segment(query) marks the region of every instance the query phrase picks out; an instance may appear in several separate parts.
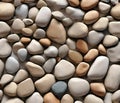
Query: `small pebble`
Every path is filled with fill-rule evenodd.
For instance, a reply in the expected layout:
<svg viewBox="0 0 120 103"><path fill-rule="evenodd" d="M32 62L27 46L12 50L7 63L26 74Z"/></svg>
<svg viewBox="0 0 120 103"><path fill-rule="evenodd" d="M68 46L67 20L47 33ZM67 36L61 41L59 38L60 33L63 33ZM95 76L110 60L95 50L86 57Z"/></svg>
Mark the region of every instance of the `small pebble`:
<svg viewBox="0 0 120 103"><path fill-rule="evenodd" d="M69 4L74 7L79 6L80 2L79 0L68 0Z"/></svg>
<svg viewBox="0 0 120 103"><path fill-rule="evenodd" d="M16 42L16 44L15 42L13 46L13 50L16 54L18 50L22 48L24 48L24 46L22 42Z"/></svg>
<svg viewBox="0 0 120 103"><path fill-rule="evenodd" d="M21 39L20 38L17 34L10 34L10 36L9 34L7 38L8 42L13 42L11 43L17 42Z"/></svg>
<svg viewBox="0 0 120 103"><path fill-rule="evenodd" d="M61 20L65 18L64 14L62 12L58 11L53 11L52 13L53 17L57 19L57 20Z"/></svg>
<svg viewBox="0 0 120 103"><path fill-rule="evenodd" d="M76 46L75 41L69 38L66 40L67 46L68 44L69 49L74 50L76 49Z"/></svg>
<svg viewBox="0 0 120 103"><path fill-rule="evenodd" d="M106 55L107 52L105 48L101 43L98 47L99 53L103 55Z"/></svg>
<svg viewBox="0 0 120 103"><path fill-rule="evenodd" d="M117 90L117 91L113 93L112 97L112 101L115 102L119 102L120 100L120 90Z"/></svg>
<svg viewBox="0 0 120 103"><path fill-rule="evenodd" d="M66 94L62 97L61 102L62 103L74 103L73 97L71 95L67 94Z"/></svg>
<svg viewBox="0 0 120 103"><path fill-rule="evenodd" d="M44 46L48 47L52 44L51 43L50 39L46 38L43 38L38 41Z"/></svg>
<svg viewBox="0 0 120 103"><path fill-rule="evenodd" d="M104 99L104 103L112 103L112 98L111 100L112 97L112 93L107 92Z"/></svg>
<svg viewBox="0 0 120 103"><path fill-rule="evenodd" d="M42 29L36 29L36 30L33 35L34 38L39 39L46 37L45 36L45 31Z"/></svg>
<svg viewBox="0 0 120 103"><path fill-rule="evenodd" d="M27 36L32 36L33 32L30 28L22 28L22 32L21 30L22 34L22 35Z"/></svg>

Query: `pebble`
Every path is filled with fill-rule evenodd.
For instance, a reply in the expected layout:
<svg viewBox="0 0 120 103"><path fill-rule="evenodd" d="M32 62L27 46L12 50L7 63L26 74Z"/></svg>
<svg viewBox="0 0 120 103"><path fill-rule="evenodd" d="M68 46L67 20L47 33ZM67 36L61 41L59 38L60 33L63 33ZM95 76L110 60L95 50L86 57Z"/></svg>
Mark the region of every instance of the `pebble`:
<svg viewBox="0 0 120 103"><path fill-rule="evenodd" d="M107 72L109 64L109 60L108 57L104 56L98 56L95 60L91 66L87 75L89 79L94 80L99 80L104 78Z"/></svg>
<svg viewBox="0 0 120 103"><path fill-rule="evenodd" d="M21 30L22 34L22 35L26 36L30 36L28 37L32 36L33 32L30 28L22 28L22 32Z"/></svg>
<svg viewBox="0 0 120 103"><path fill-rule="evenodd" d="M18 50L22 48L24 48L24 46L22 42L17 42L13 44L13 50L16 54Z"/></svg>
<svg viewBox="0 0 120 103"><path fill-rule="evenodd" d="M68 0L68 2L71 6L75 7L79 6L80 2L79 0Z"/></svg>
<svg viewBox="0 0 120 103"><path fill-rule="evenodd" d="M112 103L112 98L111 100L112 96L112 93L108 92L107 92L104 99L104 103Z"/></svg>
<svg viewBox="0 0 120 103"><path fill-rule="evenodd" d="M5 95L3 95L1 102L2 103L6 103L9 99L9 97Z"/></svg>
<svg viewBox="0 0 120 103"><path fill-rule="evenodd" d="M6 61L5 67L7 72L11 74L12 74L16 73L19 69L20 64L19 63L14 57L8 57Z"/></svg>
<svg viewBox="0 0 120 103"><path fill-rule="evenodd" d="M19 83L23 81L28 78L28 72L26 70L22 69L20 69L16 74L14 77L13 81L16 83Z"/></svg>
<svg viewBox="0 0 120 103"><path fill-rule="evenodd" d="M76 103L82 103L84 102L78 101L73 102Z"/></svg>
<svg viewBox="0 0 120 103"><path fill-rule="evenodd" d="M55 2L54 5L56 8L56 9L60 10L58 9L62 9L66 7L67 7L68 3L67 0L63 0L57 1L59 0L55 1L57 0L50 0Z"/></svg>
<svg viewBox="0 0 120 103"><path fill-rule="evenodd" d="M120 77L120 65L114 64L110 66L109 70L105 79L105 83L104 81L105 86L108 91L112 91L112 92L117 90L119 88L120 82L119 75Z"/></svg>
<svg viewBox="0 0 120 103"><path fill-rule="evenodd" d="M40 93L45 93L49 91L54 83L56 82L54 75L50 74L46 74L46 75L36 81L35 82L35 86Z"/></svg>
<svg viewBox="0 0 120 103"><path fill-rule="evenodd" d="M26 103L34 103L34 101L37 103L43 103L43 98L38 92L34 92L26 101Z"/></svg>
<svg viewBox="0 0 120 103"><path fill-rule="evenodd" d="M39 39L46 37L45 36L45 31L42 29L36 29L36 30L33 35L34 38Z"/></svg>
<svg viewBox="0 0 120 103"><path fill-rule="evenodd" d="M67 15L69 15L70 18L74 20L82 20L83 17L85 13L83 13L85 12L80 9L68 6L68 8L67 6L65 11Z"/></svg>
<svg viewBox="0 0 120 103"><path fill-rule="evenodd" d="M62 103L74 103L73 97L71 95L67 94L66 94L62 97L61 102Z"/></svg>
<svg viewBox="0 0 120 103"><path fill-rule="evenodd" d="M75 78L71 78L68 82L68 88L71 94L75 97L80 97L85 95L89 92L90 88L88 81L85 80L81 78L73 77Z"/></svg>
<svg viewBox="0 0 120 103"><path fill-rule="evenodd" d="M85 0L81 0L81 5L80 5L83 10L88 10L92 9L97 6L97 5L99 1L100 0L91 0L93 1ZM89 3L88 4L88 2L89 2Z"/></svg>
<svg viewBox="0 0 120 103"><path fill-rule="evenodd" d="M4 91L0 90L0 102L2 100L3 96L3 92Z"/></svg>
<svg viewBox="0 0 120 103"><path fill-rule="evenodd" d="M8 24L2 21L0 21L0 38L5 37L9 34L10 30L10 28ZM0 5L0 7L1 7L1 6Z"/></svg>
<svg viewBox="0 0 120 103"><path fill-rule="evenodd" d="M78 64L76 68L76 72L77 76L85 76L89 69L90 65L89 64L85 62L82 62Z"/></svg>
<svg viewBox="0 0 120 103"><path fill-rule="evenodd" d="M14 43L19 41L20 39L20 37L16 34L11 34L7 36L7 37L8 42Z"/></svg>
<svg viewBox="0 0 120 103"><path fill-rule="evenodd" d="M49 46L45 51L44 49L44 54L49 57L56 57L58 54L58 49L54 46Z"/></svg>
<svg viewBox="0 0 120 103"><path fill-rule="evenodd" d="M68 17L67 17L63 19L62 20L63 25L67 27L72 25L73 23L72 19Z"/></svg>
<svg viewBox="0 0 120 103"><path fill-rule="evenodd" d="M73 50L69 50L68 55L68 56L73 63L78 64L83 61L83 56L78 52Z"/></svg>
<svg viewBox="0 0 120 103"><path fill-rule="evenodd" d="M99 31L104 31L108 26L109 21L107 17L102 17L92 26L94 30Z"/></svg>
<svg viewBox="0 0 120 103"><path fill-rule="evenodd" d="M34 92L35 88L33 82L31 78L28 78L18 84L17 91L17 95L20 97L25 97L29 96Z"/></svg>
<svg viewBox="0 0 120 103"><path fill-rule="evenodd" d="M46 27L48 24L51 18L51 10L47 7L42 7L38 13L35 20L36 24L41 27Z"/></svg>
<svg viewBox="0 0 120 103"><path fill-rule="evenodd" d="M118 102L119 103L120 99L120 90L117 90L117 91L113 93L112 97L112 101L117 103Z"/></svg>
<svg viewBox="0 0 120 103"><path fill-rule="evenodd" d="M22 19L27 18L28 14L28 5L24 4L21 4L19 7L18 5L15 11L15 16L18 18Z"/></svg>
<svg viewBox="0 0 120 103"><path fill-rule="evenodd" d="M113 5L115 5L119 3L119 0L110 0Z"/></svg>
<svg viewBox="0 0 120 103"><path fill-rule="evenodd" d="M26 18L24 19L23 20L24 24L27 26L28 26L33 24L33 20L32 19L28 19Z"/></svg>
<svg viewBox="0 0 120 103"><path fill-rule="evenodd" d="M44 0L40 0L37 2L37 6L36 4L37 8L39 8L40 10L40 8L48 6L47 5L47 4Z"/></svg>
<svg viewBox="0 0 120 103"><path fill-rule="evenodd" d="M75 66L71 63L70 62L63 59L64 60L62 60L56 64L54 71L54 73L55 77L59 80L63 80L68 79L73 76L73 75L75 71ZM69 69L68 70L68 68L69 68Z"/></svg>
<svg viewBox="0 0 120 103"><path fill-rule="evenodd" d="M75 41L69 38L66 40L66 43L69 48L69 49L74 50L76 49L76 45Z"/></svg>
<svg viewBox="0 0 120 103"><path fill-rule="evenodd" d="M4 69L4 63L0 58L0 78L2 74Z"/></svg>
<svg viewBox="0 0 120 103"><path fill-rule="evenodd" d="M12 97L16 96L17 84L15 82L11 82L11 83L4 87L4 93L9 96Z"/></svg>
<svg viewBox="0 0 120 103"><path fill-rule="evenodd" d="M84 100L84 103L104 103L102 99L92 94L90 94L86 96Z"/></svg>
<svg viewBox="0 0 120 103"><path fill-rule="evenodd" d="M32 40L29 44L28 43L27 49L30 54L39 54L43 53L43 47L42 46L37 40L33 39Z"/></svg>
<svg viewBox="0 0 120 103"><path fill-rule="evenodd" d="M34 77L42 77L45 73L42 67L34 63L28 61L25 65L30 74Z"/></svg>
<svg viewBox="0 0 120 103"><path fill-rule="evenodd" d="M22 37L20 40L21 43L26 44L30 43L31 39L27 37Z"/></svg>
<svg viewBox="0 0 120 103"><path fill-rule="evenodd" d="M62 12L58 11L53 11L52 14L52 16L58 20L61 20L65 18L65 16Z"/></svg>
<svg viewBox="0 0 120 103"><path fill-rule="evenodd" d="M107 52L105 48L101 43L98 47L99 53L103 55L106 55Z"/></svg>
<svg viewBox="0 0 120 103"><path fill-rule="evenodd" d="M38 41L43 45L43 46L48 47L52 44L51 43L50 39L47 38L43 38Z"/></svg>
<svg viewBox="0 0 120 103"><path fill-rule="evenodd" d="M0 20L8 20L12 18L14 14L15 9L14 5L10 3L0 2L0 11L1 9L0 14Z"/></svg>
<svg viewBox="0 0 120 103"><path fill-rule="evenodd" d="M98 32L94 30L93 30L89 32L87 38L88 44L93 47L97 46L101 41L103 39L104 35L102 32Z"/></svg>
<svg viewBox="0 0 120 103"><path fill-rule="evenodd" d="M90 49L84 57L84 61L88 62L92 61L97 57L99 53L97 49Z"/></svg>
<svg viewBox="0 0 120 103"><path fill-rule="evenodd" d="M64 27L61 22L57 21L56 19L52 19L47 30L47 34L48 38L49 38L53 41L59 44L64 44L66 40L66 32Z"/></svg>
<svg viewBox="0 0 120 103"><path fill-rule="evenodd" d="M106 35L103 40L103 45L107 47L113 46L117 44L119 40L118 39L116 36L108 35Z"/></svg>
<svg viewBox="0 0 120 103"><path fill-rule="evenodd" d="M93 24L94 23L98 20L99 16L99 12L95 10L91 10L87 12L84 16L84 22L87 24Z"/></svg>
<svg viewBox="0 0 120 103"><path fill-rule="evenodd" d="M44 103L60 103L60 101L50 92L48 92L48 93L44 95Z"/></svg>
<svg viewBox="0 0 120 103"><path fill-rule="evenodd" d="M72 38L82 38L87 36L88 32L88 28L84 23L80 22L77 22L73 24L68 30L68 36Z"/></svg>
<svg viewBox="0 0 120 103"><path fill-rule="evenodd" d="M24 103L21 99L17 98L11 98L13 99L9 99L6 103Z"/></svg>
<svg viewBox="0 0 120 103"><path fill-rule="evenodd" d="M51 58L49 59L44 63L43 67L45 71L45 72L50 73L52 72L56 63L56 59L55 58Z"/></svg>

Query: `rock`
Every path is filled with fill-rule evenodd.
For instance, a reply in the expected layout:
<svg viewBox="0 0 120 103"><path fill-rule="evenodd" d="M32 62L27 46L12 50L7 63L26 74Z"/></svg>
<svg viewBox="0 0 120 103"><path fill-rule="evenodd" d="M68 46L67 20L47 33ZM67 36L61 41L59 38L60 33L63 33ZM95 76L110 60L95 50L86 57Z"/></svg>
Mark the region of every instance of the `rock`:
<svg viewBox="0 0 120 103"><path fill-rule="evenodd" d="M64 44L66 40L66 32L64 26L62 25L63 24L58 21L54 19L52 19L49 26L47 30L47 34L48 38L49 38L53 41L59 44Z"/></svg>
<svg viewBox="0 0 120 103"><path fill-rule="evenodd" d="M81 39L79 39L78 41L77 39L76 46L76 47L78 50L79 51L82 53L84 53L84 54L88 52L88 46L86 42L87 41L85 41Z"/></svg>
<svg viewBox="0 0 120 103"><path fill-rule="evenodd" d="M73 24L68 30L68 36L72 37L73 38L82 38L87 36L88 32L88 28L84 23L80 22L77 22ZM80 29L79 30L79 28L80 28Z"/></svg>
<svg viewBox="0 0 120 103"><path fill-rule="evenodd" d="M91 10L87 12L84 17L84 22L87 24L91 24L97 21L99 17L99 12L95 10Z"/></svg>
<svg viewBox="0 0 120 103"><path fill-rule="evenodd" d="M18 50L25 47L24 46L22 43L23 42L17 42L13 44L13 50L16 54Z"/></svg>
<svg viewBox="0 0 120 103"><path fill-rule="evenodd" d="M69 50L68 55L68 56L73 63L77 64L83 61L83 56L78 52L73 50Z"/></svg>
<svg viewBox="0 0 120 103"><path fill-rule="evenodd" d="M32 40L27 47L28 52L31 54L39 54L43 53L43 47L42 46L37 40L33 39Z"/></svg>
<svg viewBox="0 0 120 103"><path fill-rule="evenodd" d="M71 94L75 97L80 97L85 95L89 92L90 88L88 81L85 80L80 78L74 77L75 78L71 78L68 82L68 87Z"/></svg>
<svg viewBox="0 0 120 103"><path fill-rule="evenodd" d="M119 2L119 0L110 0L110 2L114 5L118 4Z"/></svg>
<svg viewBox="0 0 120 103"><path fill-rule="evenodd" d="M44 63L43 67L45 71L45 72L50 73L52 72L56 63L56 59L55 58L51 58L49 59Z"/></svg>
<svg viewBox="0 0 120 103"><path fill-rule="evenodd" d="M49 46L44 52L45 55L49 57L56 57L58 54L58 49L54 46Z"/></svg>
<svg viewBox="0 0 120 103"><path fill-rule="evenodd" d="M68 17L66 17L63 19L62 20L63 25L67 27L72 25L73 23L72 19Z"/></svg>
<svg viewBox="0 0 120 103"><path fill-rule="evenodd" d="M28 19L26 18L24 19L23 20L24 24L27 26L29 26L33 24L33 20L32 19Z"/></svg>
<svg viewBox="0 0 120 103"><path fill-rule="evenodd" d="M11 83L6 86L5 85L4 92L5 94L11 97L12 97L16 96L17 84L15 82L11 82Z"/></svg>
<svg viewBox="0 0 120 103"><path fill-rule="evenodd" d="M84 57L84 61L88 62L92 61L97 57L99 53L97 49L90 49Z"/></svg>
<svg viewBox="0 0 120 103"><path fill-rule="evenodd" d="M56 64L54 72L55 77L59 80L63 80L68 79L71 77L72 77L73 73L74 75L75 69L75 68L73 64L68 61L64 60L61 60L60 62ZM68 70L68 68L69 68L69 69Z"/></svg>
<svg viewBox="0 0 120 103"><path fill-rule="evenodd" d="M29 96L34 92L35 88L32 80L30 79L32 78L27 78L29 79L26 79L18 84L17 91L17 95L20 97L25 97Z"/></svg>
<svg viewBox="0 0 120 103"><path fill-rule="evenodd" d="M26 103L34 103L34 101L37 103L43 103L43 98L38 92L34 92L28 99L27 97Z"/></svg>
<svg viewBox="0 0 120 103"><path fill-rule="evenodd" d="M54 85L53 83L51 90L52 88L52 91L55 95L56 96L59 98L61 98L63 96L67 89L67 84L66 83L62 81L60 81L56 82Z"/></svg>
<svg viewBox="0 0 120 103"><path fill-rule="evenodd" d="M39 8L40 10L40 8L48 6L47 5L47 4L44 0L40 0L37 2L37 6L36 4L37 8Z"/></svg>
<svg viewBox="0 0 120 103"><path fill-rule="evenodd" d="M67 46L68 44L69 49L74 50L76 49L76 46L75 41L69 38L66 40Z"/></svg>
<svg viewBox="0 0 120 103"><path fill-rule="evenodd" d="M25 65L30 74L34 77L42 77L45 73L42 67L38 65L31 62L27 62Z"/></svg>
<svg viewBox="0 0 120 103"><path fill-rule="evenodd" d="M19 69L19 62L13 57L8 57L6 61L5 67L7 72L12 74L16 73Z"/></svg>
<svg viewBox="0 0 120 103"><path fill-rule="evenodd" d="M65 15L60 11L53 11L52 13L53 17L57 19L57 20L61 20L65 18Z"/></svg>
<svg viewBox="0 0 120 103"><path fill-rule="evenodd" d="M108 91L112 91L112 92L117 90L119 87L120 83L120 79L118 79L120 75L120 65L114 64L111 66L110 66L109 70L105 79L105 83L104 81L105 86Z"/></svg>
<svg viewBox="0 0 120 103"><path fill-rule="evenodd" d="M13 99L9 99L6 103L24 103L21 99L17 98L11 98Z"/></svg>
<svg viewBox="0 0 120 103"><path fill-rule="evenodd" d="M93 30L89 32L87 38L88 44L93 47L99 44L103 38L104 36L105 35L101 32L98 32Z"/></svg>
<svg viewBox="0 0 120 103"><path fill-rule="evenodd" d="M5 95L3 95L1 102L2 103L4 103L8 101L9 97Z"/></svg>
<svg viewBox="0 0 120 103"><path fill-rule="evenodd" d="M20 40L21 43L26 44L30 43L31 39L27 37L22 37Z"/></svg>
<svg viewBox="0 0 120 103"><path fill-rule="evenodd" d="M111 100L112 97L112 93L107 92L104 99L104 103L112 103L112 98Z"/></svg>
<svg viewBox="0 0 120 103"><path fill-rule="evenodd" d="M106 35L103 40L103 45L107 47L113 46L117 44L119 40L118 39L116 36L108 35Z"/></svg>
<svg viewBox="0 0 120 103"><path fill-rule="evenodd" d="M30 28L23 28L22 31L22 35L26 36L30 36L28 37L32 36L33 32Z"/></svg>
<svg viewBox="0 0 120 103"><path fill-rule="evenodd" d="M78 21L82 20L83 17L85 13L83 13L85 12L80 9L76 8L75 8L68 6L66 9L66 14L69 15L70 18L74 20L80 20Z"/></svg>
<svg viewBox="0 0 120 103"><path fill-rule="evenodd" d="M51 43L50 39L47 38L43 38L38 41L43 45L43 46L48 47L52 44Z"/></svg>
<svg viewBox="0 0 120 103"><path fill-rule="evenodd" d="M14 77L13 81L16 83L19 83L23 81L28 78L28 72L26 70L22 69L20 69L16 74Z"/></svg>
<svg viewBox="0 0 120 103"><path fill-rule="evenodd" d="M9 34L7 38L8 42L15 43L13 42L18 42L20 39L20 37L16 34L10 34L10 36Z"/></svg>
<svg viewBox="0 0 120 103"><path fill-rule="evenodd" d="M82 0L81 3L81 5L80 5L83 10L89 10L95 7L96 5L97 7L97 5L99 1L100 0L91 0L93 1L86 0ZM88 2L89 2L89 3L88 4Z"/></svg>
<svg viewBox="0 0 120 103"><path fill-rule="evenodd" d="M79 0L68 0L68 3L72 6L74 7L79 6L80 2Z"/></svg>
<svg viewBox="0 0 120 103"><path fill-rule="evenodd" d="M73 102L76 103L82 103L84 102L78 101Z"/></svg>
<svg viewBox="0 0 120 103"><path fill-rule="evenodd" d="M89 69L90 65L89 64L85 62L82 62L78 64L76 70L77 77L78 76L82 76L86 75L86 74Z"/></svg>
<svg viewBox="0 0 120 103"><path fill-rule="evenodd" d="M120 90L117 90L117 91L113 93L112 97L112 101L115 102L119 102L120 100Z"/></svg>
<svg viewBox="0 0 120 103"><path fill-rule="evenodd" d="M68 94L66 94L62 97L61 102L62 103L73 103L74 101L72 96Z"/></svg>
<svg viewBox="0 0 120 103"><path fill-rule="evenodd" d="M0 59L0 78L2 74L4 69L4 64L5 66L4 62Z"/></svg>
<svg viewBox="0 0 120 103"><path fill-rule="evenodd" d="M44 95L44 103L60 103L60 101L50 92Z"/></svg>
<svg viewBox="0 0 120 103"><path fill-rule="evenodd" d="M51 18L51 10L47 7L42 7L38 13L35 20L36 24L41 27L46 27L48 24Z"/></svg>
<svg viewBox="0 0 120 103"><path fill-rule="evenodd" d="M19 7L18 5L15 11L15 16L18 18L22 19L27 18L28 14L28 5L24 4L21 4Z"/></svg>
<svg viewBox="0 0 120 103"><path fill-rule="evenodd" d="M98 47L99 53L103 55L106 55L107 52L105 48L101 43Z"/></svg>
<svg viewBox="0 0 120 103"><path fill-rule="evenodd" d="M45 31L42 29L36 29L36 30L33 35L34 38L39 39L46 37L45 36Z"/></svg>
<svg viewBox="0 0 120 103"><path fill-rule="evenodd" d="M104 103L102 99L92 94L90 94L86 96L84 100L84 103Z"/></svg>
<svg viewBox="0 0 120 103"><path fill-rule="evenodd" d="M99 80L104 78L107 72L109 64L109 59L105 56L98 56L95 60L90 68L90 69L87 75L89 79L94 80Z"/></svg>
<svg viewBox="0 0 120 103"><path fill-rule="evenodd" d="M0 100L2 100L3 96L3 92L4 91L0 90Z"/></svg>
<svg viewBox="0 0 120 103"><path fill-rule="evenodd" d="M2 21L0 21L0 38L5 37L9 34L10 30L10 28L8 24ZM1 6L0 5L0 7L1 7Z"/></svg>
<svg viewBox="0 0 120 103"><path fill-rule="evenodd" d="M8 20L12 18L14 14L15 9L14 5L10 3L0 2L0 11L1 9L0 14L0 20Z"/></svg>

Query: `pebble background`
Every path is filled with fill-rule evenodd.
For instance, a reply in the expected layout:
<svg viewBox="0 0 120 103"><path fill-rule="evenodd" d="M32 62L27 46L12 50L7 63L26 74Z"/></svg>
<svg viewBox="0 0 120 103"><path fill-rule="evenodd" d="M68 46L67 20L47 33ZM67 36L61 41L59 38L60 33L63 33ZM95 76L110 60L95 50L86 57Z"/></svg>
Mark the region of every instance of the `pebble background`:
<svg viewBox="0 0 120 103"><path fill-rule="evenodd" d="M120 103L120 44L119 40L120 36L120 4L119 0L0 0L0 103Z"/></svg>

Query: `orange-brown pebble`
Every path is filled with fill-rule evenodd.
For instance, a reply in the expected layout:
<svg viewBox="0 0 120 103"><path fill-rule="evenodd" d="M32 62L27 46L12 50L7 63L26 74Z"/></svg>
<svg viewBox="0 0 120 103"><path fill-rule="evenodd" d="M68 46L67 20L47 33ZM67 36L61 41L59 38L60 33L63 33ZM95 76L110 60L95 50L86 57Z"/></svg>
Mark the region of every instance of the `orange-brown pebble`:
<svg viewBox="0 0 120 103"><path fill-rule="evenodd" d="M103 83L91 83L90 85L91 91L95 94L99 96L105 96L106 92L106 91L105 87Z"/></svg>
<svg viewBox="0 0 120 103"><path fill-rule="evenodd" d="M77 76L82 76L86 75L86 74L89 69L89 64L85 62L80 62L82 63L79 63L76 69L76 72Z"/></svg>
<svg viewBox="0 0 120 103"><path fill-rule="evenodd" d="M86 55L84 57L84 61L89 62L93 60L97 57L99 53L97 49L90 49Z"/></svg>
<svg viewBox="0 0 120 103"><path fill-rule="evenodd" d="M80 2L79 0L68 0L69 4L74 7L79 6Z"/></svg>
<svg viewBox="0 0 120 103"><path fill-rule="evenodd" d="M24 44L26 44L30 42L32 40L30 38L26 37L22 37L20 41Z"/></svg>
<svg viewBox="0 0 120 103"><path fill-rule="evenodd" d="M98 47L99 53L103 55L106 55L107 52L105 48L101 43Z"/></svg>
<svg viewBox="0 0 120 103"><path fill-rule="evenodd" d="M47 47L51 45L51 41L47 38L43 38L38 41L42 44L42 45Z"/></svg>
<svg viewBox="0 0 120 103"><path fill-rule="evenodd" d="M84 40L80 39L79 39L76 44L76 46L79 52L80 51L81 53L85 53L84 54L88 52L88 46L86 42Z"/></svg>
<svg viewBox="0 0 120 103"><path fill-rule="evenodd" d="M68 56L73 63L78 64L81 62L82 62L83 58L83 56L78 52L73 50L69 50Z"/></svg>
<svg viewBox="0 0 120 103"><path fill-rule="evenodd" d="M97 5L99 1L100 0L82 0L81 3L81 8L84 10L89 10L95 7L96 5L97 7Z"/></svg>
<svg viewBox="0 0 120 103"><path fill-rule="evenodd" d="M50 92L46 94L45 93L44 99L44 103L60 103L60 101Z"/></svg>
<svg viewBox="0 0 120 103"><path fill-rule="evenodd" d="M30 28L23 28L22 30L22 34L25 36L30 36L34 33L33 32Z"/></svg>

